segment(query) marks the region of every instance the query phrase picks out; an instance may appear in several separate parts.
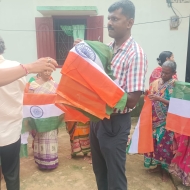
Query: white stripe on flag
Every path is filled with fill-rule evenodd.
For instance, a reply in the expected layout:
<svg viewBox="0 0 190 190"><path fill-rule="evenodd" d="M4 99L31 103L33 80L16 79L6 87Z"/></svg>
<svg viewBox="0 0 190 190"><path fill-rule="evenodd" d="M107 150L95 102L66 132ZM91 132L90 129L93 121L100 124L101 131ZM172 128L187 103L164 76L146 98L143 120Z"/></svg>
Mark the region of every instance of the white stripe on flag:
<svg viewBox="0 0 190 190"><path fill-rule="evenodd" d="M24 132L26 133L21 134L21 144L28 144L28 142L29 132Z"/></svg>
<svg viewBox="0 0 190 190"><path fill-rule="evenodd" d="M169 106L168 113L174 114L182 117L190 118L190 101L186 100L179 99L175 98L171 98L170 101Z"/></svg>
<svg viewBox="0 0 190 190"><path fill-rule="evenodd" d="M102 71L103 70L104 72L104 68L101 61L99 57L96 53L95 51L93 52L96 54L96 58L94 62L96 62L95 66L94 64L93 61L90 59L86 57L87 58L83 57L87 62L89 62L99 70ZM77 54L78 54L75 49L75 47L74 47L70 50L73 52ZM83 42L80 42L85 44L85 46L87 46L91 49L92 49L86 42L82 41Z"/></svg>
<svg viewBox="0 0 190 190"><path fill-rule="evenodd" d="M64 113L62 110L55 106L55 104L48 104L46 105L24 105L23 108L23 116L24 118L31 117L36 119L41 118L47 118L52 117L59 116Z"/></svg>
<svg viewBox="0 0 190 190"><path fill-rule="evenodd" d="M135 128L134 132L132 136L130 147L128 153L129 153L133 154L138 153L138 149L139 137L139 130L140 118L139 116L138 122Z"/></svg>

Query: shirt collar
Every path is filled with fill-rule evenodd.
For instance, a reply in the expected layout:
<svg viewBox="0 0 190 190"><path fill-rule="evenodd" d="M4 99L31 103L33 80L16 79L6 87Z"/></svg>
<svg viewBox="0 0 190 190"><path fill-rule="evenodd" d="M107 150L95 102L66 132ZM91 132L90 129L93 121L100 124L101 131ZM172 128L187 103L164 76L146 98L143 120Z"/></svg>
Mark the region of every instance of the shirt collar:
<svg viewBox="0 0 190 190"><path fill-rule="evenodd" d="M119 50L126 50L128 46L132 43L133 39L133 38L131 35L130 38L125 41L118 49ZM109 47L113 49L114 44L115 42L114 41L110 43L109 46Z"/></svg>

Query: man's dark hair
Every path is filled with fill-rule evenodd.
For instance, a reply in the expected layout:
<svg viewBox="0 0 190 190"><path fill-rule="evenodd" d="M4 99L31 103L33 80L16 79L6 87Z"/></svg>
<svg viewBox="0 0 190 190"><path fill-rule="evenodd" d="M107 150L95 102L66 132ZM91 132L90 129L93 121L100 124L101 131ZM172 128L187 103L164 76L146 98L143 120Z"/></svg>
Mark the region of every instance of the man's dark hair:
<svg viewBox="0 0 190 190"><path fill-rule="evenodd" d="M0 55L4 53L5 47L5 45L3 40L0 36Z"/></svg>
<svg viewBox="0 0 190 190"><path fill-rule="evenodd" d="M114 3L108 8L108 12L110 13L121 8L122 10L122 14L126 16L126 17L133 18L134 20L135 16L135 7L133 3L129 0L121 0L119 1L118 1Z"/></svg>

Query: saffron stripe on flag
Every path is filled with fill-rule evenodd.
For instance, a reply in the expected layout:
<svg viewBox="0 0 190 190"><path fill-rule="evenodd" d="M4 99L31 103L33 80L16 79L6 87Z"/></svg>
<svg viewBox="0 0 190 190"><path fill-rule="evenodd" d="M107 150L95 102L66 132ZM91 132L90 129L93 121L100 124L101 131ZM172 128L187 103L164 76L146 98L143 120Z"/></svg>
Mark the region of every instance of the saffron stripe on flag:
<svg viewBox="0 0 190 190"><path fill-rule="evenodd" d="M167 129L174 132L184 135L190 136L190 129L189 131L190 123L190 118L188 118L177 115L170 113L167 114L166 125L166 129Z"/></svg>
<svg viewBox="0 0 190 190"><path fill-rule="evenodd" d="M24 96L23 104L26 105L38 105L53 104L55 103L56 95L57 94L39 94L29 93L25 93Z"/></svg>
<svg viewBox="0 0 190 190"><path fill-rule="evenodd" d="M173 131L180 134L190 136L190 132L189 128L190 124L190 101L181 99L173 98L171 98L170 101L167 117L166 122L166 129Z"/></svg>
<svg viewBox="0 0 190 190"><path fill-rule="evenodd" d="M145 96L145 102L140 115L138 122L133 135L132 138L131 144L128 152L131 153L144 153L153 152L154 149L153 144L152 125L152 103L148 97L149 96Z"/></svg>

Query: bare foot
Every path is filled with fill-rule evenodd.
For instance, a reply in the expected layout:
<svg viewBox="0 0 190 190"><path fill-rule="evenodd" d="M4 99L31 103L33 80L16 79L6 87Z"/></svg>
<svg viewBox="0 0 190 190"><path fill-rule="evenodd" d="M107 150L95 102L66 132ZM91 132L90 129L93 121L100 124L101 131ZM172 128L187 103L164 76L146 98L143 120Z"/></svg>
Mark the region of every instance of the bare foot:
<svg viewBox="0 0 190 190"><path fill-rule="evenodd" d="M72 156L70 155L66 156L66 158L70 160L71 158L72 160Z"/></svg>
<svg viewBox="0 0 190 190"><path fill-rule="evenodd" d="M90 153L86 155L85 153L84 158L84 160L88 161L89 164L93 164L92 163L91 153Z"/></svg>
<svg viewBox="0 0 190 190"><path fill-rule="evenodd" d="M163 182L167 182L170 178L169 173L165 170L163 168L162 173L162 180Z"/></svg>
<svg viewBox="0 0 190 190"><path fill-rule="evenodd" d="M90 157L88 161L89 164L92 164L92 158Z"/></svg>
<svg viewBox="0 0 190 190"><path fill-rule="evenodd" d="M75 157L77 155L73 155L71 154L67 156L67 159L71 159Z"/></svg>
<svg viewBox="0 0 190 190"><path fill-rule="evenodd" d="M85 154L83 160L88 160L88 156L86 155Z"/></svg>
<svg viewBox="0 0 190 190"><path fill-rule="evenodd" d="M148 172L149 173L154 173L161 172L161 166L157 165L157 167L153 169L149 169Z"/></svg>

